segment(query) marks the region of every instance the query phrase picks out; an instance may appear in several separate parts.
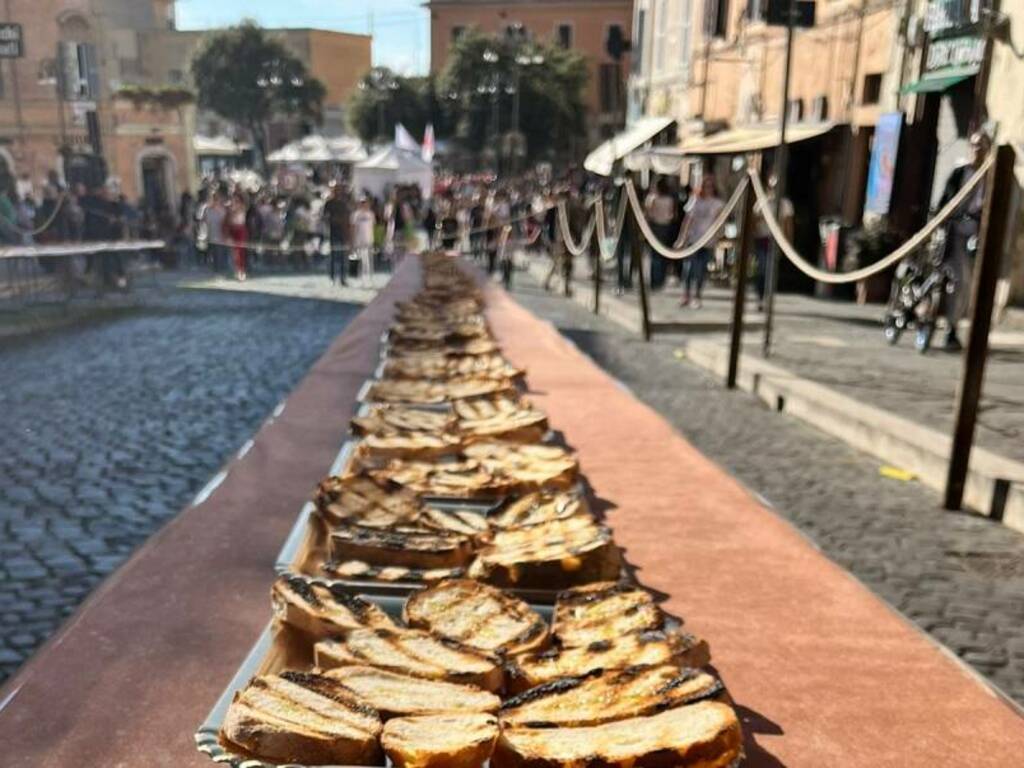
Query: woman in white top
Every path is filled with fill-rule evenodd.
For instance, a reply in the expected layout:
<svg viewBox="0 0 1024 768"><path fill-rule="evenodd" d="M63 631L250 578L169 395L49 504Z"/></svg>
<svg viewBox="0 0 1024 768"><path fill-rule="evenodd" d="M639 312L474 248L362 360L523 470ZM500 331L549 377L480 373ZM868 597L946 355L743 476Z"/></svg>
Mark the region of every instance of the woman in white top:
<svg viewBox="0 0 1024 768"><path fill-rule="evenodd" d="M687 247L697 242L704 237L723 209L724 203L716 194L714 178L706 174L702 179L696 195L687 203L682 238L683 246ZM685 261L684 288L681 306L688 306L691 302L691 294L696 294L692 301L693 307L699 309L702 305L702 291L709 261L718 237L717 233L710 241L695 254Z"/></svg>
<svg viewBox="0 0 1024 768"><path fill-rule="evenodd" d="M662 244L669 246L673 244L675 233L672 226L675 220L677 202L670 189L668 181L665 177L661 177L645 201L645 214L651 223L651 227L655 235ZM651 248L650 252L651 264L651 276L650 281L652 290L659 289L664 285L667 269L667 260Z"/></svg>
<svg viewBox="0 0 1024 768"><path fill-rule="evenodd" d="M365 284L372 278L372 260L374 241L374 232L376 224L376 218L370 205L370 201L364 197L360 202L358 207L351 216L353 244L354 250L361 262L362 277Z"/></svg>

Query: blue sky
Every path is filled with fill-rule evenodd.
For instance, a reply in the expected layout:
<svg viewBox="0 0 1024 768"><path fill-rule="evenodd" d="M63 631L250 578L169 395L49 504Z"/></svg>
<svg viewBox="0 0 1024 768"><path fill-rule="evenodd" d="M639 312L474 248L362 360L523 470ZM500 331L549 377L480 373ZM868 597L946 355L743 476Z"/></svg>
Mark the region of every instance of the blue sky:
<svg viewBox="0 0 1024 768"><path fill-rule="evenodd" d="M203 29L230 25L250 17L266 27L313 27L368 34L372 26L374 34L373 52L375 64L388 66L405 74L423 74L429 67L429 15L421 6L422 0L177 0L178 27L182 29Z"/></svg>

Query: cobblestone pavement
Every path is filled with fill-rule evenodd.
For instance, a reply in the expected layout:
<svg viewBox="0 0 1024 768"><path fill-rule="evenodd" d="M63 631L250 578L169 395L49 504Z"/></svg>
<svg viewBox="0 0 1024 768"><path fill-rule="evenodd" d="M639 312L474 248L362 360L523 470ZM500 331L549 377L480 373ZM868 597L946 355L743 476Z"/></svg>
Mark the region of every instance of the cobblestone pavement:
<svg viewBox="0 0 1024 768"><path fill-rule="evenodd" d="M939 496L919 484L883 478L879 474L879 462L789 416L772 412L746 393L726 391L702 369L677 358L671 338L646 343L605 317L597 317L573 302L540 290L532 277L518 275L514 297L537 314L548 319L598 363L669 420L683 435L805 533L826 555L850 571L867 586L1019 702L1024 704L1024 535L974 515L941 511Z"/></svg>
<svg viewBox="0 0 1024 768"><path fill-rule="evenodd" d="M358 305L261 295L254 285L243 293L177 290L167 287L149 289L130 313L75 329L58 330L0 346L0 681L8 676L50 635L102 578L115 569L140 543L184 507L263 422L356 312Z"/></svg>
<svg viewBox="0 0 1024 768"><path fill-rule="evenodd" d="M896 347L889 347L883 339L881 321L884 309L881 305L858 305L848 301L818 300L807 296L782 294L778 297L771 362L802 377L834 389L854 399L880 407L948 435L952 432L956 389L962 372L963 355L935 350L923 356L913 349L913 334L908 332ZM1017 312L1015 321L997 326L991 336L991 347L976 433L976 444L1016 461L1024 461L1024 335ZM656 322L680 323L684 333L699 333L701 339L727 345L732 303L731 291L713 287L706 291L704 306L699 310L678 307L681 288L671 287L651 295L651 315ZM753 328L744 338L744 351L760 353L764 315L756 312L752 294L748 299L748 327ZM605 300L619 303L622 316L630 322L640 317L635 293L617 299L609 293ZM592 283L579 279L575 289L588 297L592 292ZM609 271L605 286L614 289L614 276ZM578 278L586 278L587 268L577 269ZM941 332L935 342L941 347Z"/></svg>

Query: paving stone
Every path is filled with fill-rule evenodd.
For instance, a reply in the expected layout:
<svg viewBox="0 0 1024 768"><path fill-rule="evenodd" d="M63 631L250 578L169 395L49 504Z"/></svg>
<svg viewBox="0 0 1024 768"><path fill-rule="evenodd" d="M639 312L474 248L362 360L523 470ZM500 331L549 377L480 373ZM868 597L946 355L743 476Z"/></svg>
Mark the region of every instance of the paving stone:
<svg viewBox="0 0 1024 768"><path fill-rule="evenodd" d="M140 312L106 323L58 331L0 349L0 595L0 683L57 628L91 590L154 531L172 518L262 424L359 308L355 305L246 293L169 290L142 290Z"/></svg>

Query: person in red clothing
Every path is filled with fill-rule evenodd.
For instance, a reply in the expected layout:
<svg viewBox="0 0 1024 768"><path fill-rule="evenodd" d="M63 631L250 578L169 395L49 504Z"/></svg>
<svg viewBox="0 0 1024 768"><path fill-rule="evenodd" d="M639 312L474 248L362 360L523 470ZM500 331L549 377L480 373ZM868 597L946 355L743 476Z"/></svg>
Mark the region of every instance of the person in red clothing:
<svg viewBox="0 0 1024 768"><path fill-rule="evenodd" d="M224 224L225 235L231 244L233 252L233 259L236 279L243 282L247 276L247 242L248 238L247 219L247 205L244 197L240 192L236 192L232 199Z"/></svg>

